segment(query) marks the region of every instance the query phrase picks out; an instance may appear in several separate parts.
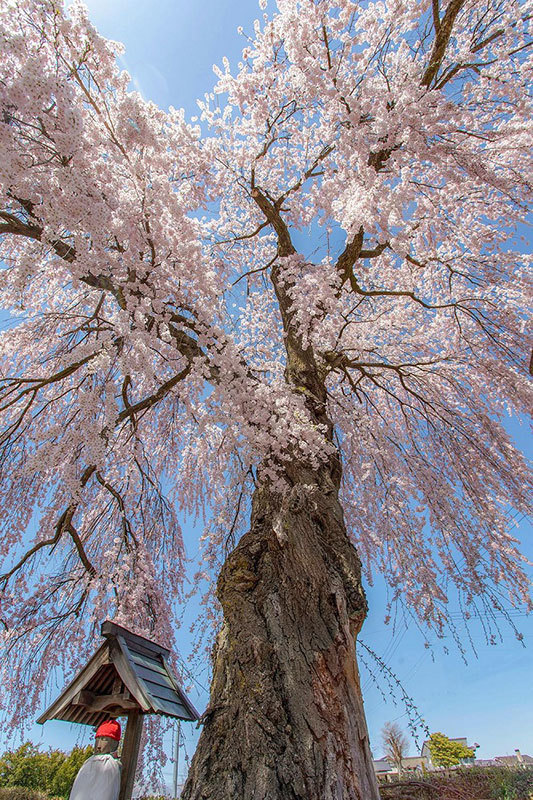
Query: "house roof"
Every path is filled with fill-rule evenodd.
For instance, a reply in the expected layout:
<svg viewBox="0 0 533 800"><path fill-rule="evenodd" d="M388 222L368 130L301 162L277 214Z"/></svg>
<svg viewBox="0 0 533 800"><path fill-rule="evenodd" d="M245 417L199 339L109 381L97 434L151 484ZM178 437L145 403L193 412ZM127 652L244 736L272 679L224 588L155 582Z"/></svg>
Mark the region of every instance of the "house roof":
<svg viewBox="0 0 533 800"><path fill-rule="evenodd" d="M42 724L50 718L96 726L111 716L121 716L135 710L143 714L157 714L187 720L199 719L198 713L181 688L167 661L170 651L157 643L137 635L107 620L101 627L101 634L106 640L63 692L39 718L37 722Z"/></svg>
<svg viewBox="0 0 533 800"><path fill-rule="evenodd" d="M515 754L515 755L496 756L493 760L497 763L502 763L511 765L520 764L524 764L533 765L533 757L526 754L522 754L519 756Z"/></svg>
<svg viewBox="0 0 533 800"><path fill-rule="evenodd" d="M393 770L393 767L388 760L384 757L378 759L373 759L373 763L374 771L377 773L385 772L389 772Z"/></svg>
<svg viewBox="0 0 533 800"><path fill-rule="evenodd" d="M402 758L402 767L410 768L418 766L425 765L426 763L426 758L423 756L407 756Z"/></svg>

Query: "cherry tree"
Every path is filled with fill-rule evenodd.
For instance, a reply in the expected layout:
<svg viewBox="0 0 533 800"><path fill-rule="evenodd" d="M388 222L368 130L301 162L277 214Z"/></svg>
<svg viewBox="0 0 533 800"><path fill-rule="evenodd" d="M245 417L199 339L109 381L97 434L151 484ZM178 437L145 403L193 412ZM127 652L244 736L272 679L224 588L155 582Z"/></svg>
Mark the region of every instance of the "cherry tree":
<svg viewBox="0 0 533 800"><path fill-rule="evenodd" d="M17 699L18 714L31 718L53 669L72 672L92 647L98 622L109 615L139 632L171 641L175 602L181 595L185 570L180 515L208 514L203 541L207 572L218 576L212 615L223 614L213 654L213 680L203 730L183 796L189 800L229 798L377 799L355 656L355 643L367 610L361 574L383 573L391 588L391 607L402 602L414 617L441 635L451 624L450 601L468 615L531 604L523 559L508 529L507 509L528 510L528 467L502 425L507 413L522 414L531 406L526 329L527 261L516 241L531 199L528 4L511 0L384 0L282 0L249 31L237 70L223 62L213 91L200 104L200 121L187 121L182 110L163 111L130 90L130 77L118 67L120 46L99 36L79 3L65 11L55 0L9 0L0 9L0 258L0 298L11 319L0 339L0 440L1 610L5 703Z"/></svg>

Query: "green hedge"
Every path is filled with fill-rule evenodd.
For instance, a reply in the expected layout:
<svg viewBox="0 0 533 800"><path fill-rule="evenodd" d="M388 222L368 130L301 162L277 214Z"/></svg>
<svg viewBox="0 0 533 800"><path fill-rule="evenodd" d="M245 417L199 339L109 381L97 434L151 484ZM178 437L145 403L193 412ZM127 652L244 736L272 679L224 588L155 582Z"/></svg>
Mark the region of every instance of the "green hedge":
<svg viewBox="0 0 533 800"><path fill-rule="evenodd" d="M0 793L0 800L38 800L51 797L68 798L74 780L82 764L94 752L91 747L82 748L76 747L69 753L58 750L41 751L39 747L27 741L14 751L7 751L0 758Z"/></svg>

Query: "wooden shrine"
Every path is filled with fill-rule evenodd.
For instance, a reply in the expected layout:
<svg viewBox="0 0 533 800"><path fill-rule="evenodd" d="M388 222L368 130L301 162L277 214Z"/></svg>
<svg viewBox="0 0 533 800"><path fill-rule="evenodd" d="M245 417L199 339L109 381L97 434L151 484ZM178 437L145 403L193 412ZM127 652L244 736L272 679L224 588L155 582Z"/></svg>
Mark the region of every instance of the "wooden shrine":
<svg viewBox="0 0 533 800"><path fill-rule="evenodd" d="M126 731L123 739L121 788L118 800L130 800L132 794L144 714L158 714L183 720L193 721L199 719L199 714L181 689L168 663L169 650L114 623L106 620L101 627L101 634L106 640L63 692L39 718L37 722L43 725L49 718L95 726L112 717L127 717Z"/></svg>

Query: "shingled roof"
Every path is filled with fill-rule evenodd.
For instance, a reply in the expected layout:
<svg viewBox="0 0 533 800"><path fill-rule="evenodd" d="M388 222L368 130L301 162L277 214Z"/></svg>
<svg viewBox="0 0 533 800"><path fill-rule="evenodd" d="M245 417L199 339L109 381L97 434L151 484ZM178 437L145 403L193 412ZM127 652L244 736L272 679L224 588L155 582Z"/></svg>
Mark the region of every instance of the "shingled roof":
<svg viewBox="0 0 533 800"><path fill-rule="evenodd" d="M169 650L114 623L106 620L100 630L106 640L54 703L37 720L41 725L50 718L95 726L111 716L120 716L136 710L143 714L158 714L185 720L195 720L199 718L199 714L181 689L168 663Z"/></svg>

